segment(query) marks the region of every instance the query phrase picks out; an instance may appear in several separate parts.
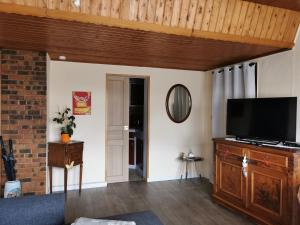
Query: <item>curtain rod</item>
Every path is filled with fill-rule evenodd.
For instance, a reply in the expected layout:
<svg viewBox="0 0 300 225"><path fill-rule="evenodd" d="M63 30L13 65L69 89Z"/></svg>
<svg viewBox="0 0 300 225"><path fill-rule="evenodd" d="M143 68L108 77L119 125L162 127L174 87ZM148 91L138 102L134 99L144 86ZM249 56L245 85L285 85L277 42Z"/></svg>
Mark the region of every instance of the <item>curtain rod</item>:
<svg viewBox="0 0 300 225"><path fill-rule="evenodd" d="M256 63L258 62L251 62L253 63L249 63L250 68L251 67L258 64ZM224 72L224 69L222 69L217 72L219 73ZM229 70L230 71L232 71L234 69L233 65ZM243 65L241 65L238 67L239 69L243 68Z"/></svg>

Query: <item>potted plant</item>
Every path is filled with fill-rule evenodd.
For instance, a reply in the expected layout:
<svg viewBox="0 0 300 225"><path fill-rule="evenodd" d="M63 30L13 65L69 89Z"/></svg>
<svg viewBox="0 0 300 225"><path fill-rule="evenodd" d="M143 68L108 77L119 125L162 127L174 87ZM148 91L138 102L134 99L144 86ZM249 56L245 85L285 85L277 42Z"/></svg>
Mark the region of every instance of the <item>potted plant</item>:
<svg viewBox="0 0 300 225"><path fill-rule="evenodd" d="M63 143L67 143L69 142L71 137L73 134L73 128L76 128L75 119L76 118L72 115L71 110L70 108L66 108L63 112L58 112L58 117L54 118L53 121L59 123L57 124L63 125L60 130L61 130L61 142Z"/></svg>

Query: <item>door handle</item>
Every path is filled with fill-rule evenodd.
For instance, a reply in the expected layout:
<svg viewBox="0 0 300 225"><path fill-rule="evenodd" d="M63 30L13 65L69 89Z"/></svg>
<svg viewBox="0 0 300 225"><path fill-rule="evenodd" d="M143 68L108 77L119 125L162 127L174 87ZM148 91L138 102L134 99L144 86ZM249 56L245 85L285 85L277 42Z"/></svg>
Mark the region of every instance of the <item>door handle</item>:
<svg viewBox="0 0 300 225"><path fill-rule="evenodd" d="M129 126L125 125L127 126L124 126L124 131L128 131L129 130Z"/></svg>

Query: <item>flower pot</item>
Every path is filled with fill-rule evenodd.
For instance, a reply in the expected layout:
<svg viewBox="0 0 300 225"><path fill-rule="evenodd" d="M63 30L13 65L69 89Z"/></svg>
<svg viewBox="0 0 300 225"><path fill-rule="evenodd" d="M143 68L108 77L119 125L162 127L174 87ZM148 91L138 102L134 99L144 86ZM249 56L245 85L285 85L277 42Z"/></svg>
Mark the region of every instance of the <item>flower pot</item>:
<svg viewBox="0 0 300 225"><path fill-rule="evenodd" d="M70 135L68 134L61 134L61 142L64 143L68 143L70 140Z"/></svg>
<svg viewBox="0 0 300 225"><path fill-rule="evenodd" d="M21 195L21 182L18 180L14 181L7 181L5 184L4 194L4 198L13 198L20 197Z"/></svg>

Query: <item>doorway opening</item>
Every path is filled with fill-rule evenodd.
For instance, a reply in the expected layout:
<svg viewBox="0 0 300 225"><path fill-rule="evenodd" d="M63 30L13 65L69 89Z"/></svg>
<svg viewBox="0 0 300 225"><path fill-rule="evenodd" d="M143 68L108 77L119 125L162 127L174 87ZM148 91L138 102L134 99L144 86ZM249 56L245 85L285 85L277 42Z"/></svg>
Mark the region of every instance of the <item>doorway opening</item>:
<svg viewBox="0 0 300 225"><path fill-rule="evenodd" d="M120 75L107 75L107 92L106 121L106 181L109 183L133 181L143 181L147 179L148 171L148 109L149 97L148 93L149 87L149 77L135 77Z"/></svg>
<svg viewBox="0 0 300 225"><path fill-rule="evenodd" d="M144 133L146 132L144 128L145 119L145 101L146 103L145 94L145 79L139 78L129 78L129 91L130 95L129 108L129 181L140 181L144 180L144 171L145 167L144 163L146 151L145 144L145 137Z"/></svg>

